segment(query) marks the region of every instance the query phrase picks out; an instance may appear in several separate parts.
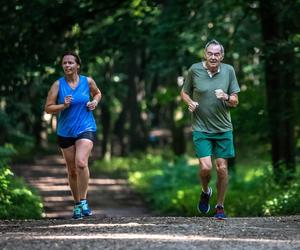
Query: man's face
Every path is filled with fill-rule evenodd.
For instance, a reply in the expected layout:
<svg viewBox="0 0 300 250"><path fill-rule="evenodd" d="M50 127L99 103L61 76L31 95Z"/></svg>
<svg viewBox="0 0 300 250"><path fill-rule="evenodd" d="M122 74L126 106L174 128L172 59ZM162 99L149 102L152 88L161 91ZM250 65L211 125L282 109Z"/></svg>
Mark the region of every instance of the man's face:
<svg viewBox="0 0 300 250"><path fill-rule="evenodd" d="M223 57L221 50L221 46L220 45L210 44L212 45L208 46L205 52L206 65L208 69L216 69L222 61Z"/></svg>

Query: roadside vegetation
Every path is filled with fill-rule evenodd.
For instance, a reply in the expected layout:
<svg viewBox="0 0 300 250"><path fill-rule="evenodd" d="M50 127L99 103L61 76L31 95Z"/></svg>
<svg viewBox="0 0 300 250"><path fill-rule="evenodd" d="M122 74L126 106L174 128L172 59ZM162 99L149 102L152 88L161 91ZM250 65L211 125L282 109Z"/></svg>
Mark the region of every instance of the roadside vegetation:
<svg viewBox="0 0 300 250"><path fill-rule="evenodd" d="M6 145L0 148L0 219L37 219L42 218L43 210L43 206L42 201L40 197L35 190L31 188L20 178L16 177L10 168L8 164L13 156L17 154L15 150L11 145Z"/></svg>
<svg viewBox="0 0 300 250"><path fill-rule="evenodd" d="M114 157L110 160L101 160L95 161L92 167L93 171L111 176L127 178L132 187L136 190L147 203L151 209L165 215L196 216L200 216L196 209L196 205L199 198L200 188L198 178L198 166L196 161L190 157L186 156L178 157L170 155L149 153L144 155L142 154L124 158L118 157ZM271 163L269 159L260 159L237 161L234 170L230 170L230 176L228 190L226 200L226 211L230 217L259 216L270 216L300 214L300 208L298 205L300 202L300 186L298 181L300 176L299 170L295 179L284 187L274 181ZM214 191L211 202L212 207L216 202L216 187L215 189L216 177L214 170L211 185ZM210 213L214 213L212 209Z"/></svg>

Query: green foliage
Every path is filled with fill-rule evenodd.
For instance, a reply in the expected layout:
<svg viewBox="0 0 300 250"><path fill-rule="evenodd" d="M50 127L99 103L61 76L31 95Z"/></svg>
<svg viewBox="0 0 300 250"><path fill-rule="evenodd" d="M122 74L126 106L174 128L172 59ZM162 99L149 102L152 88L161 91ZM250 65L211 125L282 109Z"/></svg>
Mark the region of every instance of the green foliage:
<svg viewBox="0 0 300 250"><path fill-rule="evenodd" d="M0 146L0 169L6 165L10 160L12 156L16 154L16 150L14 148L11 144L5 144L4 146Z"/></svg>
<svg viewBox="0 0 300 250"><path fill-rule="evenodd" d="M83 60L82 74L90 74L96 81L103 93L101 104L105 104L108 110L107 117L101 116L110 129L100 129L104 122L99 121L100 108L95 111L99 131L113 140L117 136L120 141L129 141L123 146L130 151L133 138L124 139L130 137L131 126L141 123L135 137L146 137L150 129L154 127L172 130L181 130L189 124L189 113L179 97L179 89L176 82L177 76L184 76L191 65L203 59L203 48L207 41L214 38L224 44L225 50L224 62L232 64L236 70L238 80L241 86L240 103L237 109L232 110L232 118L236 133L236 141L238 145L244 144L251 145L269 141L270 123L267 123L267 100L265 92L265 81L263 60L267 54L285 51L284 49L275 50L271 44L263 40L262 32L261 1L245 1L225 0L215 4L212 0L199 1L195 0L187 1L178 0L168 1L126 0L94 1L87 0L75 1L22 1L12 0L3 3L0 12L1 46L0 56L5 59L1 69L0 96L0 144L11 142L18 151L17 159L24 160L32 155L32 149L39 144L40 136L45 132L54 131L43 120L43 107L48 90L52 84L62 73L59 61L60 54L66 50L76 50ZM300 123L299 109L300 105L299 84L300 75L298 71L288 73L288 70L300 68L299 23L296 18L300 8L299 1L275 1L267 10L277 6L283 18L274 23L274 30L285 34L283 38L274 42L284 48L293 48L292 54L283 58L278 67L287 66L287 70L277 72L286 72L295 79L295 89L290 89L296 97L295 110L290 110L294 115L296 125ZM277 98L267 98L276 100L274 113L279 113L277 106L281 101ZM131 93L135 94L137 102L128 102ZM295 137L299 139L299 124L295 129ZM140 119L133 121L131 114L137 114ZM283 81L281 92L288 89ZM294 56L294 61L285 62ZM280 106L286 109L286 105L281 103ZM174 146L178 140L174 136ZM300 147L298 139L298 153ZM65 14L60 14L63 9Z"/></svg>
<svg viewBox="0 0 300 250"><path fill-rule="evenodd" d="M179 158L172 162L165 162L159 170L149 172L144 174L144 172L134 172L129 175L129 183L138 188L138 190L143 190L146 194L147 200L153 209L157 210L163 213L183 213L187 215L189 214L189 210L187 201L192 200L190 196L191 186L195 186L198 182L197 177L197 168L189 166L184 158Z"/></svg>
<svg viewBox="0 0 300 250"><path fill-rule="evenodd" d="M138 157L130 157L126 158L120 157L113 157L112 159L98 160L94 161L91 170L94 171L103 173L115 177L128 177L128 173L132 173L132 172L141 170L148 171L162 168L163 159L162 161L162 156L155 156L150 154L146 154Z"/></svg>
<svg viewBox="0 0 300 250"><path fill-rule="evenodd" d="M35 147L35 141L33 137L24 133L19 130L11 130L9 134L8 139L12 144L16 150L17 153L16 153L14 158L14 162L27 161L28 161L32 160Z"/></svg>
<svg viewBox="0 0 300 250"><path fill-rule="evenodd" d="M34 191L25 184L24 181L14 176L7 163L9 159L14 152L14 149L10 146L6 146L4 147L0 147L0 207L0 219L36 219L42 217L43 207L42 202L40 198L35 191Z"/></svg>
<svg viewBox="0 0 300 250"><path fill-rule="evenodd" d="M277 192L274 194L270 195L263 205L263 213L266 215L278 215L295 214L299 214L300 211L299 206L299 197L300 187L299 182L291 182L287 187L281 188L277 188ZM300 176L298 176L295 180L299 180Z"/></svg>
<svg viewBox="0 0 300 250"><path fill-rule="evenodd" d="M94 171L107 173L117 171L122 172L125 177L124 171L127 172L128 179L133 188L142 194L142 196L152 209L162 214L186 216L202 216L197 212L196 207L199 198L200 190L200 186L198 180L198 166L189 164L189 159L184 157L166 160L159 156L149 154L145 157L135 157L112 159L112 161L97 161L93 166ZM228 189L226 197L226 211L229 217L244 216L254 216L283 215L298 214L300 210L298 205L300 201L299 194L299 185L296 181L299 176L285 188L274 182L272 168L268 161L261 161L246 164L238 163L236 173L230 177ZM210 185L215 189L211 201L212 208L216 202L216 177L214 172ZM213 215L213 208L209 215Z"/></svg>

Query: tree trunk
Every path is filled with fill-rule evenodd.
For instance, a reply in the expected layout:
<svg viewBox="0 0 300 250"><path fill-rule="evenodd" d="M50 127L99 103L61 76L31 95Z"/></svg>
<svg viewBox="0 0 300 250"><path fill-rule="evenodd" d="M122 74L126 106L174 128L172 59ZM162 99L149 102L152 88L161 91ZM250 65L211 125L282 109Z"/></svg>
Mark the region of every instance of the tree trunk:
<svg viewBox="0 0 300 250"><path fill-rule="evenodd" d="M105 157L106 154L108 150L109 139L110 135L111 125L111 116L109 108L104 102L101 106L102 126L103 129L102 130L103 134L101 152L101 158Z"/></svg>
<svg viewBox="0 0 300 250"><path fill-rule="evenodd" d="M269 118L270 134L272 146L272 161L275 177L279 181L286 182L291 178L291 174L295 172L295 140L294 136L295 130L294 103L294 88L295 84L294 80L293 61L293 47L289 44L287 44L288 38L287 30L290 28L285 26L282 17L283 5L277 2L260 0L263 41L265 45L264 49L266 90L267 96L267 106Z"/></svg>
<svg viewBox="0 0 300 250"><path fill-rule="evenodd" d="M125 128L127 109L127 105L125 104L124 103L123 108L116 122L115 123L114 130L114 134L116 134L118 139L118 145L116 145L118 147L120 147L119 153L121 156L125 156L127 153L125 139ZM115 152L115 147L114 143L115 144L114 140L112 140L112 151Z"/></svg>
<svg viewBox="0 0 300 250"><path fill-rule="evenodd" d="M129 134L129 151L131 152L146 149L147 143L147 138L141 117L141 112L139 107L137 98L139 93L138 92L138 85L140 84L141 78L140 72L141 70L141 62L142 58L139 54L137 49L133 48L131 56L131 62L127 65L129 66L128 73L128 96L129 118L130 123Z"/></svg>
<svg viewBox="0 0 300 250"><path fill-rule="evenodd" d="M170 117L172 137L172 149L175 155L183 155L186 151L186 140L184 134L184 123L177 123L174 118L175 116L174 112L175 112L176 105L179 105L175 102L171 102L170 105L170 111L171 117Z"/></svg>

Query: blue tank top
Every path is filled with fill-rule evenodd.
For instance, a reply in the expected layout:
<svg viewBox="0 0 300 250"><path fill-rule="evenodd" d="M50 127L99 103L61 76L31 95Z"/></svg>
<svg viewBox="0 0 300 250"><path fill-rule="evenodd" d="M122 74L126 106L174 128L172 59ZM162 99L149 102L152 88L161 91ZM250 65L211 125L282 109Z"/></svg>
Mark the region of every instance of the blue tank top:
<svg viewBox="0 0 300 250"><path fill-rule="evenodd" d="M58 119L57 134L64 137L76 137L80 134L84 132L91 131L96 131L96 124L94 119L93 112L88 110L86 106L87 102L90 101L90 91L87 77L80 75L79 78L79 82L76 88L74 89L71 88L64 77L59 79L59 87L57 103L63 105L65 96L72 95L73 99L69 107L62 111L59 115Z"/></svg>

